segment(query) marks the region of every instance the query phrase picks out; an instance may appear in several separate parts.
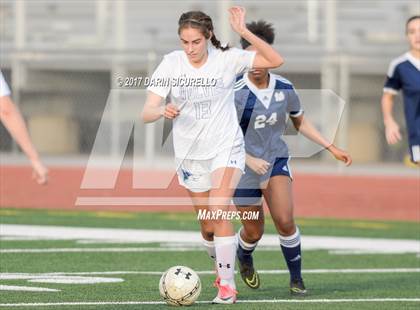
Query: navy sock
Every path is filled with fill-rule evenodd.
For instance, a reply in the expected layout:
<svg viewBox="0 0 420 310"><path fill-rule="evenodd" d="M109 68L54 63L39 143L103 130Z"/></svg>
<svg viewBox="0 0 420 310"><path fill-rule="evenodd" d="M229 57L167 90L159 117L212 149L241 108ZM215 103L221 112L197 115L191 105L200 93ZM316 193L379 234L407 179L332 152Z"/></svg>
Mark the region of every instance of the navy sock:
<svg viewBox="0 0 420 310"><path fill-rule="evenodd" d="M245 242L240 236L241 230L238 233L238 243L237 256L240 262L244 264L249 264L247 265L253 264L253 261L252 254L256 247L258 242L252 243Z"/></svg>
<svg viewBox="0 0 420 310"><path fill-rule="evenodd" d="M301 252L300 233L298 228L296 226L296 231L293 235L289 236L279 236L281 248L289 270L291 280L294 279L301 279Z"/></svg>

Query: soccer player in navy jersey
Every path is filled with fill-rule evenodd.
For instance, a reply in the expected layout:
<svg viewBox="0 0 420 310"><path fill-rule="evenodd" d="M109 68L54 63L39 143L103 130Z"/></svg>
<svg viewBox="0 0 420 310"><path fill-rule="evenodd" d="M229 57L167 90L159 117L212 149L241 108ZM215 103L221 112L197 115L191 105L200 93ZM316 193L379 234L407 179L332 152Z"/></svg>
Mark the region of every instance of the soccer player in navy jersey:
<svg viewBox="0 0 420 310"><path fill-rule="evenodd" d="M262 211L262 195L265 198L280 239L280 245L290 273L290 292L295 295L304 295L306 291L301 274L301 259L300 234L293 217L292 180L290 169L288 165L289 155L287 146L281 137L285 129L288 116L290 116L294 126L298 131L311 140L325 147L338 160L342 161L347 165L351 165L351 157L344 151L339 149L324 138L305 117L298 96L292 84L283 77L271 73L266 69L253 69L248 73L238 76L235 86L235 104L237 109L238 119L245 138L246 162L245 174L241 178L234 195L233 200L239 211ZM260 212L258 220L248 220L242 219L242 226L238 234L238 247L237 254L241 276L246 285L255 289L259 287L260 281L253 264L252 253L263 234L264 226L264 214ZM271 25L263 21L246 24L249 30L271 45L274 40L274 31ZM253 50L253 46L243 38L240 43L244 49Z"/></svg>
<svg viewBox="0 0 420 310"><path fill-rule="evenodd" d="M382 108L386 139L389 144L395 144L402 139L398 125L393 116L392 110L395 96L401 89L403 97L405 117L407 128L410 155L411 161L419 165L420 161L420 15L409 18L406 24L406 34L410 46L410 50L391 62L388 71L382 98Z"/></svg>

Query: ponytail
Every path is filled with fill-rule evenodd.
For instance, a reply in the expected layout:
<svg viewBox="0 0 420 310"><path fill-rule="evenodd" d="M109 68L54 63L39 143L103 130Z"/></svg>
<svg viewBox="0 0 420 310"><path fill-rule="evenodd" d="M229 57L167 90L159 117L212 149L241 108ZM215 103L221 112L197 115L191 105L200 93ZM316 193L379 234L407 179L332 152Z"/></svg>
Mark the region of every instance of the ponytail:
<svg viewBox="0 0 420 310"><path fill-rule="evenodd" d="M218 49L222 49L220 50L225 51L229 49L230 47L228 45L222 46L220 41L218 40L214 34L212 35L210 40L214 47Z"/></svg>
<svg viewBox="0 0 420 310"><path fill-rule="evenodd" d="M210 39L211 42L214 47L223 51L229 50L229 45L222 46L220 42L214 34L214 29L213 25L212 20L208 15L200 11L188 11L190 12L183 13L180 17L178 24L178 35L183 28L190 27L194 28L199 29L206 39Z"/></svg>

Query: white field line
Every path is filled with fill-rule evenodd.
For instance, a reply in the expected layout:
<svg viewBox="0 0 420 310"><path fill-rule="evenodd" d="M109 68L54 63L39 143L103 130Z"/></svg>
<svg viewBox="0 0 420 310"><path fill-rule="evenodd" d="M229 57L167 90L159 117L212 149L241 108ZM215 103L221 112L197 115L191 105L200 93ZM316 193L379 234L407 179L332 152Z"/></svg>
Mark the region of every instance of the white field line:
<svg viewBox="0 0 420 310"><path fill-rule="evenodd" d="M148 247L128 247L98 248L24 248L0 249L0 254L21 253L94 253L117 252L183 252L187 252L202 251L204 248L197 246L190 246L188 247L170 247L166 248ZM378 254L412 254L412 252L399 252L397 253L393 251L390 252L386 251L329 251L329 254L336 255L355 255ZM257 250L258 252L265 251L279 251L279 247L258 247Z"/></svg>
<svg viewBox="0 0 420 310"><path fill-rule="evenodd" d="M190 246L186 247L171 247L167 248L149 247L127 247L97 248L24 248L4 249L0 249L0 254L21 253L69 253L73 252L77 253L90 252L130 252L186 252L203 251L203 247L197 246ZM256 251L280 251L280 247L259 247Z"/></svg>
<svg viewBox="0 0 420 310"><path fill-rule="evenodd" d="M109 197L93 196L89 197L83 196L77 196L75 204L77 206L95 206L99 205L102 206L141 206L145 207L156 206L194 206L190 197L181 197L177 196L169 197ZM204 198L196 198L196 204L220 205L221 204L220 200L216 201L209 201ZM222 203L223 205L228 206L232 204L228 196L223 198L227 198L228 203Z"/></svg>
<svg viewBox="0 0 420 310"><path fill-rule="evenodd" d="M0 291L19 291L38 292L58 292L61 290L38 287L19 286L1 285L0 286Z"/></svg>
<svg viewBox="0 0 420 310"><path fill-rule="evenodd" d="M86 253L95 252L148 252L177 252L196 251L200 251L203 249L198 247L194 248L190 247L186 248L163 248L141 247L143 248L135 247L130 247L124 248L116 247L114 248L61 248L27 249L1 249L0 254L19 253L69 253L73 252L78 253L88 252Z"/></svg>
<svg viewBox="0 0 420 310"><path fill-rule="evenodd" d="M376 254L374 255L381 254L387 254L385 255L394 254L413 254L413 251L406 252L400 251L402 252L396 252L392 249L386 249L382 250L375 250L371 251L367 250L334 250L328 251L329 254L334 255L361 255ZM419 257L420 255L420 249L419 249L416 256Z"/></svg>
<svg viewBox="0 0 420 310"><path fill-rule="evenodd" d="M32 279L56 276L95 276L118 275L162 275L164 271L101 271L97 272L63 272L41 273L0 273L0 280L9 280ZM377 269L307 269L302 271L302 273L309 274L345 273L416 273L420 272L420 268L379 268ZM261 274L288 274L289 270L257 270ZM197 271L198 274L203 275L210 275L214 274L214 270L207 270L205 271Z"/></svg>
<svg viewBox="0 0 420 310"><path fill-rule="evenodd" d="M59 237L39 237L21 236L0 236L0 241L38 241L49 240L53 241L58 240L63 240ZM65 238L64 240L66 240Z"/></svg>
<svg viewBox="0 0 420 310"><path fill-rule="evenodd" d="M46 283L69 284L88 284L109 283L115 283L124 282L124 279L119 278L101 277L74 276L69 276L43 275L45 276L31 277L27 278L28 282L39 283Z"/></svg>
<svg viewBox="0 0 420 310"><path fill-rule="evenodd" d="M176 243L182 240L191 244L201 244L202 240L201 235L198 231L151 230L137 229L86 228L82 227L49 226L27 225L16 225L4 224L0 226L0 234L5 237L9 236L57 238L58 235L61 239L74 240L81 240L85 239L92 240L120 240L131 241L135 243L143 242L146 243ZM302 236L302 248L305 250L324 250L371 251L376 251L380 252L385 251L396 253L420 253L420 240L394 239L366 238L336 237L314 236ZM272 234L265 234L259 243L259 246L275 247L279 245L278 235Z"/></svg>
<svg viewBox="0 0 420 310"><path fill-rule="evenodd" d="M238 300L237 303L245 303L243 304L252 303L332 303L375 302L420 302L420 298L365 298L361 299L271 299L249 300ZM35 307L58 306L84 306L107 305L160 305L166 303L162 301L124 301L122 302L74 302L40 303L4 303L0 304L0 307ZM212 301L198 301L195 303L204 304L210 304Z"/></svg>

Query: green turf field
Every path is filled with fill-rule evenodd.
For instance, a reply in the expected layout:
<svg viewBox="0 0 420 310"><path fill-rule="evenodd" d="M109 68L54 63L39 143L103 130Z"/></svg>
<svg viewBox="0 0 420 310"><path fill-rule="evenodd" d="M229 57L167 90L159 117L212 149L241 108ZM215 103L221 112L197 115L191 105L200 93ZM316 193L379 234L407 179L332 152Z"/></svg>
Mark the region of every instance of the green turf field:
<svg viewBox="0 0 420 310"><path fill-rule="evenodd" d="M288 277L280 250L273 249L257 250L255 254L256 267L261 271L261 288L255 291L247 288L237 276L240 303L232 306L212 306L205 302L214 298L216 292L212 285L212 264L203 250L196 247L184 249L171 248L160 242L137 243L133 242L81 242L80 237L73 240L19 240L5 234L1 227L0 286L15 286L58 290L37 292L0 290L0 308L23 309L170 309L167 305L153 303L161 301L158 290L158 283L161 272L174 265L186 265L199 272L203 287L199 302L191 308L233 309L420 309L420 258L418 253L340 255L324 250L308 250L303 253L303 274L309 293L306 298L291 298L288 292ZM198 225L193 214L95 212L68 212L42 210L0 209L0 222L4 224L141 229L168 230L198 230ZM307 219L299 219L298 223L303 235L360 237L419 240L420 227L417 223ZM32 282L58 278L77 281L98 278L116 282L90 284ZM272 224L268 220L266 233L275 233ZM27 250L41 250L34 253ZM21 305L14 308L10 304Z"/></svg>
<svg viewBox="0 0 420 310"><path fill-rule="evenodd" d="M145 213L123 212L95 211L74 211L52 210L20 209L12 209L0 208L0 223L11 224L51 225L66 226L96 227L119 228L157 229L178 230L195 230L200 228L194 213ZM359 220L322 219L307 218L303 219L297 219L297 223L306 235L342 236L387 238L420 239L420 227L418 222L394 222ZM271 218L266 218L265 233L275 233L275 229L271 222ZM234 221L237 228L240 225L238 221Z"/></svg>

